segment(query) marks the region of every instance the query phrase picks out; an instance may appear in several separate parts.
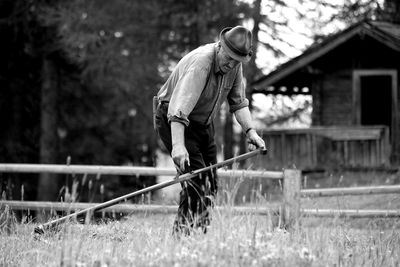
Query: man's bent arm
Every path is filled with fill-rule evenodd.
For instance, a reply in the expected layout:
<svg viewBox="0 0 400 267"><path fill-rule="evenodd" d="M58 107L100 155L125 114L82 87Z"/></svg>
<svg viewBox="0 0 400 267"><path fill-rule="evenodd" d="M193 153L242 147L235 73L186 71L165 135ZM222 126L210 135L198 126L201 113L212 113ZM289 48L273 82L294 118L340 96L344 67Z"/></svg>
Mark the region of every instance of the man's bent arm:
<svg viewBox="0 0 400 267"><path fill-rule="evenodd" d="M251 114L248 107L247 106L237 110L234 112L235 116L243 131L246 132L247 132L249 128L254 129L253 123L252 119Z"/></svg>
<svg viewBox="0 0 400 267"><path fill-rule="evenodd" d="M171 121L171 131L172 147L171 156L176 166L180 171L182 174L185 170L186 165L190 165L189 156L188 152L185 146L184 134L185 130L185 125L179 122L173 121Z"/></svg>

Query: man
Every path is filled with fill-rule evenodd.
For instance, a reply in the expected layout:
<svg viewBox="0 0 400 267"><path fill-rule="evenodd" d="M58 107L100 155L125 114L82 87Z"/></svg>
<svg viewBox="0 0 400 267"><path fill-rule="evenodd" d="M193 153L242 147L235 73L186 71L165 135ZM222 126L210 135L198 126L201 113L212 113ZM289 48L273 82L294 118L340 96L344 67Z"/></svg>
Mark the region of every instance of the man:
<svg viewBox="0 0 400 267"><path fill-rule="evenodd" d="M236 27L223 29L220 34L220 42L207 44L192 51L181 59L168 79L157 94L158 104L155 116L155 126L160 138L170 153L179 174L206 167L216 163L216 145L214 139L214 131L213 120L224 99L228 100L230 110L235 116L247 137L250 151L259 148L266 148L263 140L254 129L245 93L245 87L243 78L242 63L248 62L252 55L252 33L241 25ZM191 227L201 227L204 232L209 224L209 215L207 210L213 203L213 199L217 192L217 180L216 171L194 178L188 182L182 184L178 213L174 223L174 232L188 234Z"/></svg>

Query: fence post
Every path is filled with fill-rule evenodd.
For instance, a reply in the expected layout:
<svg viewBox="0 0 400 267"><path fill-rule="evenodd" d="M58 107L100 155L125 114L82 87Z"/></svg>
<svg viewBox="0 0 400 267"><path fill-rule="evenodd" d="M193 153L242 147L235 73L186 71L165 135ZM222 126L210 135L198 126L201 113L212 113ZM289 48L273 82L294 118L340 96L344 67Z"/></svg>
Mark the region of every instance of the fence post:
<svg viewBox="0 0 400 267"><path fill-rule="evenodd" d="M301 178L301 171L293 169L285 169L283 172L283 203L281 211L282 211L281 218L282 225L285 229L296 227L297 229L299 225L300 211L300 200Z"/></svg>

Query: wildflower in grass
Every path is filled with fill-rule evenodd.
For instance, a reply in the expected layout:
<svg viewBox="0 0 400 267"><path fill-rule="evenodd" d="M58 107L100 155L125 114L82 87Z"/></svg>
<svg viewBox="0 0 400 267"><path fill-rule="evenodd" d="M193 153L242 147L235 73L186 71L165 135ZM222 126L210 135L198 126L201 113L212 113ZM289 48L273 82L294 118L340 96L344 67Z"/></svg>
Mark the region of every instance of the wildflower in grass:
<svg viewBox="0 0 400 267"><path fill-rule="evenodd" d="M300 250L299 255L301 259L304 259L310 261L316 260L315 259L315 255L313 255L309 249L305 247L304 247Z"/></svg>
<svg viewBox="0 0 400 267"><path fill-rule="evenodd" d="M199 257L196 251L193 251L191 255L190 256L191 260L197 261L199 258Z"/></svg>
<svg viewBox="0 0 400 267"><path fill-rule="evenodd" d="M250 256L248 252L247 251L243 253L242 256L244 258L248 258Z"/></svg>
<svg viewBox="0 0 400 267"><path fill-rule="evenodd" d="M267 244L267 246L263 249L262 253L264 254L261 257L261 261L268 261L273 259L277 259L281 256L280 253L279 248L274 244Z"/></svg>
<svg viewBox="0 0 400 267"><path fill-rule="evenodd" d="M220 244L219 242L219 249L222 250L226 249L228 246L225 242L221 242Z"/></svg>

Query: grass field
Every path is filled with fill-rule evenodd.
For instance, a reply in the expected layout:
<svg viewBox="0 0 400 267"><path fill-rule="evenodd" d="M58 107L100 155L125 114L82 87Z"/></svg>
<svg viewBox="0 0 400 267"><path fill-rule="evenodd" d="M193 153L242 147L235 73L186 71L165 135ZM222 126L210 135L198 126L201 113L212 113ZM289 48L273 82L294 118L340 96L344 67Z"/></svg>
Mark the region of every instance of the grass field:
<svg viewBox="0 0 400 267"><path fill-rule="evenodd" d="M287 232L273 227L270 216L235 216L229 210L214 212L212 224L207 234L196 232L179 240L172 237L171 232L173 216L169 215L141 214L127 217L120 221L103 222L98 224L86 224L68 223L57 231L49 232L37 239L31 234L35 224L12 224L8 230L3 229L0 235L0 266L7 266L400 266L400 219L355 220L334 218L326 219L303 218L301 229Z"/></svg>
<svg viewBox="0 0 400 267"><path fill-rule="evenodd" d="M35 224L31 223L16 223L10 214L3 212L3 222L0 232L0 266L400 266L400 218L387 219L311 218L302 218L300 229L285 231L275 227L276 219L270 216L234 215L227 204L222 204L227 208L222 211L214 211L211 226L207 234L194 232L189 236L176 239L171 235L173 215L137 214L125 217L121 220L87 224L67 223L57 231L47 233L39 238L35 238L32 234ZM336 197L302 200L302 206L306 208L365 208L400 209L399 196L395 194L387 195ZM260 198L252 205L266 205L266 200ZM9 215L8 220L4 220L5 215Z"/></svg>

